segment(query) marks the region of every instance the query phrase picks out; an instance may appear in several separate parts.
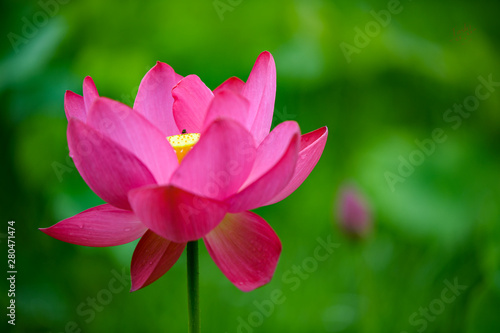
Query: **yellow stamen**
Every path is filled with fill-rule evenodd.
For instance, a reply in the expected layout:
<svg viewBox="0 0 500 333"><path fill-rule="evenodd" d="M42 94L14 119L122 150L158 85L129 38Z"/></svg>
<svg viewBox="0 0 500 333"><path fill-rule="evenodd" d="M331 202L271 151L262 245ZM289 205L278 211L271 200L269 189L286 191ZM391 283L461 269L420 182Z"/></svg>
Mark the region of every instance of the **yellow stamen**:
<svg viewBox="0 0 500 333"><path fill-rule="evenodd" d="M167 137L167 139L174 149L178 158L179 164L185 156L198 141L200 137L200 133L187 133L185 134L175 135Z"/></svg>

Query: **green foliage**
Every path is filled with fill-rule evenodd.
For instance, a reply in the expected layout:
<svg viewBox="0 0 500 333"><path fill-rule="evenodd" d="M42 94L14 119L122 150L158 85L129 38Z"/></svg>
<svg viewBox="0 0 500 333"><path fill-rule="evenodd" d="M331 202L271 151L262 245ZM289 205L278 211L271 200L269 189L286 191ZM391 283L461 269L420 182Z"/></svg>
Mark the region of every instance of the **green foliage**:
<svg viewBox="0 0 500 333"><path fill-rule="evenodd" d="M17 326L6 325L6 332L186 332L187 316L185 256L155 284L130 294L128 281L108 303L93 309L88 302L106 288L115 274L127 273L135 243L109 249L74 246L54 240L37 230L102 202L85 184L67 155L63 98L66 89L80 93L84 76L92 76L101 94L132 105L141 77L158 61L166 62L182 75L196 73L212 89L233 74L245 80L259 52L269 50L275 57L278 75L275 124L290 119L298 121L304 133L325 125L330 129L327 145L319 164L299 190L284 201L256 211L272 225L282 240L283 252L273 281L252 293L241 293L223 276L200 243L202 331L211 332L490 332L499 326L500 284L500 194L498 145L500 141L500 86L469 113L454 113L454 104L466 103L468 96L476 96L480 76L500 82L498 4L416 1L401 1L402 10L369 38L367 46L356 45L356 27L362 30L375 19L371 11L388 10L390 1L198 1L68 1L41 1L57 5L48 10L35 2L28 6L17 2L3 3L1 26L6 35L0 49L0 138L2 142L2 234L7 233L7 220L17 221ZM374 231L364 240L349 239L337 226L335 201L340 184L353 180L365 194L373 210ZM310 273L293 273L312 257L320 238L340 245ZM416 142L432 139L435 129L442 129L447 138L427 154ZM448 303L443 300L443 290L455 280L468 287ZM400 175L401 159L416 158L420 151L424 160L413 164L408 176ZM33 30L26 26L41 10L48 17L44 25ZM282 291L281 303L268 307L274 290ZM347 58L339 45L346 43L358 50ZM391 187L386 172L400 177ZM419 311L430 306L429 319ZM230 6L216 9L214 2ZM0 238L3 251L6 238Z"/></svg>

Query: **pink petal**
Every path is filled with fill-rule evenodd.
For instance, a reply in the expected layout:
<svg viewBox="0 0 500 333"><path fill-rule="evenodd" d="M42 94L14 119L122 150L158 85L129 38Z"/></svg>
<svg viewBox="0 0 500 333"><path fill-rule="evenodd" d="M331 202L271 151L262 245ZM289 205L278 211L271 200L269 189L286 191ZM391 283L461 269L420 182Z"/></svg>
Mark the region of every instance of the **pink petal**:
<svg viewBox="0 0 500 333"><path fill-rule="evenodd" d="M265 205L272 204L281 201L295 191L303 182L308 176L319 160L323 152L326 142L328 134L328 130L327 127L322 127L312 132L302 135L301 139L299 156L293 177L284 189Z"/></svg>
<svg viewBox="0 0 500 333"><path fill-rule="evenodd" d="M181 134L175 123L172 111L173 98L171 92L172 88L177 84L180 76L168 65L162 62L158 62L145 76L141 81L134 105L134 109L140 113L162 132L164 136L168 136Z"/></svg>
<svg viewBox="0 0 500 333"><path fill-rule="evenodd" d="M68 120L72 117L76 118L86 123L86 111L83 97L69 90L65 92L64 103L65 113Z"/></svg>
<svg viewBox="0 0 500 333"><path fill-rule="evenodd" d="M132 292L140 289L152 283L165 274L175 263L181 255L186 245L185 243L174 243L163 238L148 230L141 239L137 245L133 253L131 266Z"/></svg>
<svg viewBox="0 0 500 333"><path fill-rule="evenodd" d="M147 186L142 188L134 190L129 193L129 199L134 212L147 227L163 238L179 243L183 243L201 238L217 226L224 216L227 208L225 204L221 202L201 197L172 186Z"/></svg>
<svg viewBox="0 0 500 333"><path fill-rule="evenodd" d="M132 153L103 135L96 130L77 119L71 118L69 122L67 135L70 154L73 158L74 162L82 177L93 191L105 201L116 207L130 210L130 206L128 202L127 194L129 190L146 185L156 183L154 177L144 164Z"/></svg>
<svg viewBox="0 0 500 333"><path fill-rule="evenodd" d="M128 150L136 156L151 172L155 178L157 183L168 183L173 172L178 166L178 160L175 152L164 135L153 125L140 114L122 103L106 98L99 98L94 103L89 113L87 124Z"/></svg>
<svg viewBox="0 0 500 333"><path fill-rule="evenodd" d="M272 56L268 51L261 53L256 61L247 81L242 90L242 95L250 101L250 118L252 125L251 130L257 145L267 136L270 130L273 116L276 87L276 70L274 60Z"/></svg>
<svg viewBox="0 0 500 333"><path fill-rule="evenodd" d="M74 216L61 221L51 227L45 228L40 228L41 231L52 237L62 241L78 245L97 247L105 247L126 244L139 238L145 233L147 229L131 211L124 210L116 208L108 204L104 204L84 211Z"/></svg>
<svg viewBox="0 0 500 333"><path fill-rule="evenodd" d="M198 76L194 75L188 75L173 88L172 93L174 99L173 110L174 117L178 127L181 130L185 129L189 133L200 133L208 106L213 97L211 90L204 84Z"/></svg>
<svg viewBox="0 0 500 333"><path fill-rule="evenodd" d="M176 186L201 196L219 200L223 200L237 191L249 175L255 156L255 150L253 139L248 131L235 121L226 119L218 119L212 123L208 129L202 134L199 141L185 157L180 165L172 176L171 183Z"/></svg>
<svg viewBox="0 0 500 333"><path fill-rule="evenodd" d="M240 94L245 84L242 80L237 77L231 77L225 81L220 85L213 91L214 95L217 92L224 90L229 90L234 92Z"/></svg>
<svg viewBox="0 0 500 333"><path fill-rule="evenodd" d="M257 150L256 159L251 173L244 185L245 186L253 182L264 174L273 166L277 163L288 147L290 142L294 136L300 136L300 129L298 123L294 121L285 121L274 128L273 130L259 146Z"/></svg>
<svg viewBox="0 0 500 333"><path fill-rule="evenodd" d="M257 149L257 154L253 168L249 176L237 194L227 200L230 205L229 212L234 213L257 208L265 204L284 189L290 180L294 172L298 157L300 134L300 130L297 123L293 121L287 121L277 126L266 138Z"/></svg>
<svg viewBox="0 0 500 333"><path fill-rule="evenodd" d="M266 221L256 214L251 212L243 212L236 214L227 214L223 221L212 231L204 237L204 242L211 257L219 268L232 283L242 291L249 291L267 284L271 279L275 271L282 247L278 237L272 228L268 225Z"/></svg>
<svg viewBox="0 0 500 333"><path fill-rule="evenodd" d="M87 112L90 108L95 99L100 96L99 95L97 89L93 80L90 76L88 76L84 79L83 86L83 97L86 111L87 109Z"/></svg>
<svg viewBox="0 0 500 333"><path fill-rule="evenodd" d="M234 120L240 124L248 130L249 130L250 126L248 123L248 119L249 103L247 99L236 93L230 90L223 90L216 93L210 104L205 118L202 132L207 129L210 124L216 119L221 117Z"/></svg>

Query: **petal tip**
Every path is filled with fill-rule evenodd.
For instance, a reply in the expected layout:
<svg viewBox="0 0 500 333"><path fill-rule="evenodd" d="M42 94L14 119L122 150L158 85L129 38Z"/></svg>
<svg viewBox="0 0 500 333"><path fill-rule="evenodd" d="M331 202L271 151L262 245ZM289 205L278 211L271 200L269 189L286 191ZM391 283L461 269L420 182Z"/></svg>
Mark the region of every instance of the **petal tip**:
<svg viewBox="0 0 500 333"><path fill-rule="evenodd" d="M83 85L87 85L89 84L95 87L95 83L92 77L90 76L86 76L84 79L83 83L85 84Z"/></svg>
<svg viewBox="0 0 500 333"><path fill-rule="evenodd" d="M157 61L155 65L151 70L152 71L174 71L172 67L166 63L165 62Z"/></svg>
<svg viewBox="0 0 500 333"><path fill-rule="evenodd" d="M81 95L79 95L74 92L70 90L66 90L65 92L65 96L72 95L77 95L81 97Z"/></svg>
<svg viewBox="0 0 500 333"><path fill-rule="evenodd" d="M262 57L262 58L273 59L273 57L271 53L269 51L265 50L266 51L261 52L259 56L259 58Z"/></svg>

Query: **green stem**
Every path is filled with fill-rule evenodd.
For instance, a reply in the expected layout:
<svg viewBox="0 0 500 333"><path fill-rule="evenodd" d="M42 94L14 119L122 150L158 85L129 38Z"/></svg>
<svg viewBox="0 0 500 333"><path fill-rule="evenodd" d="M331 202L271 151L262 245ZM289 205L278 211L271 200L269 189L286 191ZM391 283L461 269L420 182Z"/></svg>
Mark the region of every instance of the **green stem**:
<svg viewBox="0 0 500 333"><path fill-rule="evenodd" d="M188 303L189 325L189 333L200 333L200 320L199 297L199 271L198 248L198 241L190 241L187 245L187 268L188 290Z"/></svg>

